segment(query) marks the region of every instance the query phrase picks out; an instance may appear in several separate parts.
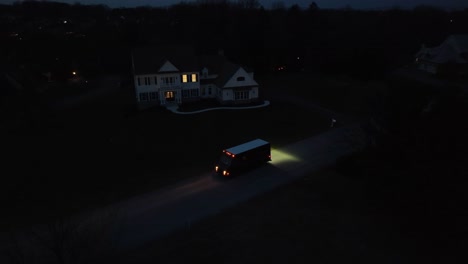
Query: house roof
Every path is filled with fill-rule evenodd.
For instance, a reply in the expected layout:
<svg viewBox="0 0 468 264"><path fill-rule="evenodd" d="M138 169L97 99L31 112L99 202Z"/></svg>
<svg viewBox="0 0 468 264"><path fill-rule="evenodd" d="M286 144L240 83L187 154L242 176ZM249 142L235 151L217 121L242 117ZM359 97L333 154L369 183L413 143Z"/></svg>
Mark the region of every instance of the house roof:
<svg viewBox="0 0 468 264"><path fill-rule="evenodd" d="M236 65L227 61L222 65L218 77L215 81L215 84L219 87L223 88L226 84L239 69L241 67L238 65Z"/></svg>
<svg viewBox="0 0 468 264"><path fill-rule="evenodd" d="M266 141L261 139L257 139L250 141L227 149L226 150L226 151L235 155L237 155L252 149L269 144L270 143Z"/></svg>
<svg viewBox="0 0 468 264"><path fill-rule="evenodd" d="M189 47L172 46L170 47L143 47L135 49L132 52L134 74L148 74L157 73L167 60L174 65L180 71L199 71L195 55L193 49Z"/></svg>
<svg viewBox="0 0 468 264"><path fill-rule="evenodd" d="M134 74L152 74L157 73L167 60L174 65L179 71L184 72L192 71L199 72L204 68L207 68L210 75L217 75L216 79L214 79L214 84L222 88L242 66L240 66L231 62L223 55L209 55L197 56L191 47L172 46L171 47L144 47L133 50L132 54Z"/></svg>
<svg viewBox="0 0 468 264"><path fill-rule="evenodd" d="M467 53L468 51L468 35L452 35L448 38L453 42L452 46L453 45L457 52L462 53Z"/></svg>
<svg viewBox="0 0 468 264"><path fill-rule="evenodd" d="M200 69L207 68L209 73L218 75L214 83L219 87L223 87L239 69L241 66L234 64L227 60L227 58L221 55L208 55L206 56L200 56L199 61Z"/></svg>
<svg viewBox="0 0 468 264"><path fill-rule="evenodd" d="M222 66L227 60L224 56L220 55L204 55L198 57L198 64L200 67L200 69L207 68L209 73L212 74L219 74L220 70Z"/></svg>
<svg viewBox="0 0 468 264"><path fill-rule="evenodd" d="M468 63L468 35L451 35L440 45L436 47L430 48L423 47L416 55L418 57L422 59L428 60L435 63L446 63L450 62L459 63Z"/></svg>

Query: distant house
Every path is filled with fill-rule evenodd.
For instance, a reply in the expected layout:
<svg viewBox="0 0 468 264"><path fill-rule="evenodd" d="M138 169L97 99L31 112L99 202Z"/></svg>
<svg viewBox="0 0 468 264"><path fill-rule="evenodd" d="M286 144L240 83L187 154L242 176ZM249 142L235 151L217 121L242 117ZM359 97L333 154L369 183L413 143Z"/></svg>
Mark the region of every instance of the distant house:
<svg viewBox="0 0 468 264"><path fill-rule="evenodd" d="M468 35L450 35L443 43L438 46L431 48L422 45L421 49L415 54L415 62L418 69L434 74L447 74L451 76L468 76Z"/></svg>
<svg viewBox="0 0 468 264"><path fill-rule="evenodd" d="M189 48L175 47L171 48L143 48L135 49L132 53L132 63L136 100L140 109L156 105L165 105L169 103L181 104L185 102L194 101L206 98L215 98L222 104L239 104L252 102L259 99L258 83L254 79L254 73L243 67L232 63L222 54L203 56L198 56Z"/></svg>

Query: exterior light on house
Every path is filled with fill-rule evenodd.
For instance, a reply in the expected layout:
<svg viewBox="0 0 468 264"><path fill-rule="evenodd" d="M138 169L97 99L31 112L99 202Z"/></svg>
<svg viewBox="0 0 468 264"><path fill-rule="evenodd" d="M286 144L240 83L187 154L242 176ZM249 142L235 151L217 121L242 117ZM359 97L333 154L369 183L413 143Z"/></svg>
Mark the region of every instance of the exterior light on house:
<svg viewBox="0 0 468 264"><path fill-rule="evenodd" d="M74 71L71 73L74 75L76 75L76 72Z"/></svg>
<svg viewBox="0 0 468 264"><path fill-rule="evenodd" d="M68 23L67 20L64 20L63 23L66 24Z"/></svg>

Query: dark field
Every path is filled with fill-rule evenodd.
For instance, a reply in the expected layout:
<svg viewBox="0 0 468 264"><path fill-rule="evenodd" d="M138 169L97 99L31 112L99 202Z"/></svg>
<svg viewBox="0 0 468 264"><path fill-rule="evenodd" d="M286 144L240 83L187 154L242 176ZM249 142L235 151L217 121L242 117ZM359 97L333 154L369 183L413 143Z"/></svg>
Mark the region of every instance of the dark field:
<svg viewBox="0 0 468 264"><path fill-rule="evenodd" d="M277 96L284 96L285 92L289 96L296 96L307 100L334 111L348 115L365 115L369 113L371 107L384 95L388 92L388 84L383 80L361 80L344 75L339 75L321 74L314 72L301 72L293 73L281 73L274 76L268 76L264 78L259 78L259 82L262 86L272 88L264 92L274 94L280 92Z"/></svg>
<svg viewBox="0 0 468 264"><path fill-rule="evenodd" d="M27 131L11 133L4 137L3 149L8 155L4 173L6 181L2 186L2 200L10 213L2 219L2 225L8 226L14 222L16 225L39 219L43 220L103 205L160 187L197 174L209 172L222 149L256 138L262 138L271 142L273 147L278 147L318 133L328 126L328 121L314 113L291 104L271 102L270 106L257 109L212 111L193 115L177 115L163 108L156 108L140 112L134 111L131 107L132 94L130 90L122 89L98 100L91 101L77 108L52 112L43 112L40 126Z"/></svg>
<svg viewBox="0 0 468 264"><path fill-rule="evenodd" d="M411 180L407 182L407 186L401 186L371 175L375 179L356 178L339 172L332 167L308 175L302 179L224 211L213 217L190 225L186 228L136 251L127 253L126 257L119 256L117 263L180 263L193 262L252 263L439 263L465 263L466 257L462 250L468 243L462 235L466 218L461 211L456 217L448 205L442 205L439 198L431 197L429 193L420 191L418 182ZM402 180L397 173L387 173L396 180Z"/></svg>
<svg viewBox="0 0 468 264"><path fill-rule="evenodd" d="M429 255L425 258L420 258L422 245L420 240L407 235L400 224L405 221L404 216L392 215L390 211L370 203L366 194L366 186L360 181L348 179L331 169L309 175L303 179L234 207L206 220L193 224L188 228L136 251L128 253L127 258L119 258L121 263L184 263L188 261L236 263L413 263L430 259Z"/></svg>

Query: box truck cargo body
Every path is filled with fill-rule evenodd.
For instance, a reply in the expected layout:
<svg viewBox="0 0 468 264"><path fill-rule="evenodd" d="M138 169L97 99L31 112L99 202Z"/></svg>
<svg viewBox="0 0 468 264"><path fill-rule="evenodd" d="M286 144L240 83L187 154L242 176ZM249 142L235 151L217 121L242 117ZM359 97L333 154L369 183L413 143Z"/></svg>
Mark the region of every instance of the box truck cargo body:
<svg viewBox="0 0 468 264"><path fill-rule="evenodd" d="M260 165L269 161L271 161L271 152L270 143L264 140L260 139L256 139L230 148L228 148L223 150L219 159L215 166L215 172L220 175L225 176L230 176Z"/></svg>

